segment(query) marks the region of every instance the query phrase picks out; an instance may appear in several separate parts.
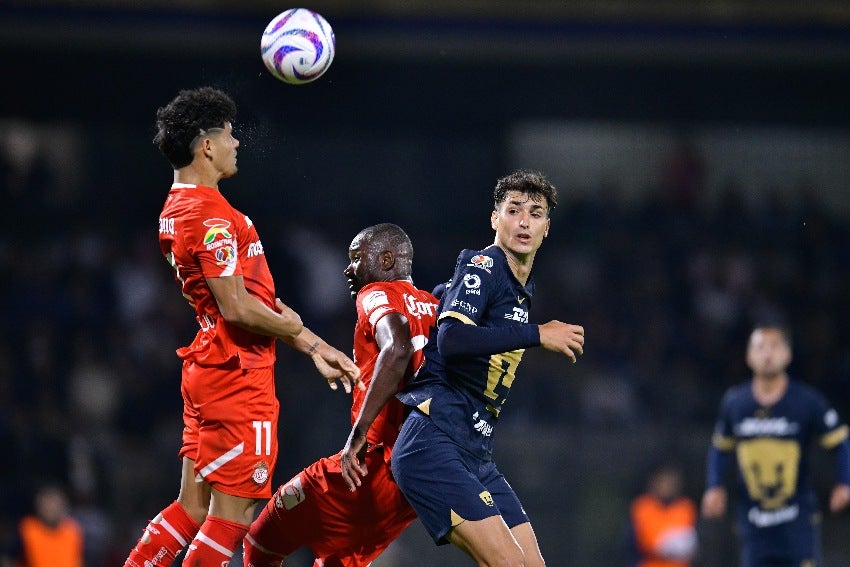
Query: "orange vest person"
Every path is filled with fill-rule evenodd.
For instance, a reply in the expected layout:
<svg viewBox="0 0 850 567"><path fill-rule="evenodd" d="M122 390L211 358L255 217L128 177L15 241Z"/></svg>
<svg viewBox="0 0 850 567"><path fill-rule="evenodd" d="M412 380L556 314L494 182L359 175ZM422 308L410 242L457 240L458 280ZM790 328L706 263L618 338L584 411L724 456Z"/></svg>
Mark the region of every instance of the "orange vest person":
<svg viewBox="0 0 850 567"><path fill-rule="evenodd" d="M697 539L696 526L697 516L695 503L690 499L681 495L681 477L678 470L668 466L656 470L650 476L646 493L639 496L632 502L630 513L631 526L638 559L636 566L641 567L689 567L697 551Z"/></svg>
<svg viewBox="0 0 850 567"><path fill-rule="evenodd" d="M47 486L38 491L35 498L35 513L22 518L18 527L18 533L20 545L17 562L17 567L83 567L84 537L82 527L69 515L67 497L61 489L55 486Z"/></svg>

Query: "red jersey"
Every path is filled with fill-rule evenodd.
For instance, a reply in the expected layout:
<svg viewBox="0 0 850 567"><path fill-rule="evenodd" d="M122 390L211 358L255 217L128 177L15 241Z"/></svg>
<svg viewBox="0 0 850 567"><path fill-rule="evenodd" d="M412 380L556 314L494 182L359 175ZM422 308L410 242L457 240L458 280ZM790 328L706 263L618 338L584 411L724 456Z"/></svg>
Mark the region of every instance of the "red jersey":
<svg viewBox="0 0 850 567"><path fill-rule="evenodd" d="M217 188L175 183L170 190L159 218L159 240L161 251L175 271L175 279L181 286L183 294L195 310L201 328L190 345L177 350L178 355L185 360L205 366L221 365L237 357L241 368L256 368L274 365L275 357L275 338L254 333L230 324L223 319L206 279L242 275L247 292L272 309L275 309L275 294L273 281L256 228L248 217L231 206Z"/></svg>
<svg viewBox="0 0 850 567"><path fill-rule="evenodd" d="M428 341L430 329L435 325L438 301L431 293L417 289L410 281L397 280L386 282L376 282L363 287L358 293L356 300L357 319L354 336L354 361L361 371L361 380L368 389L380 350L375 337L377 323L387 313L398 313L405 316L409 324L414 352L400 388L418 371L424 361L423 348ZM404 407L398 399L392 398L376 418L367 435L367 441L372 444L382 444L386 447L385 458L389 459L390 449L395 442L404 419ZM353 423L359 414L365 397L365 391L354 389L351 413Z"/></svg>

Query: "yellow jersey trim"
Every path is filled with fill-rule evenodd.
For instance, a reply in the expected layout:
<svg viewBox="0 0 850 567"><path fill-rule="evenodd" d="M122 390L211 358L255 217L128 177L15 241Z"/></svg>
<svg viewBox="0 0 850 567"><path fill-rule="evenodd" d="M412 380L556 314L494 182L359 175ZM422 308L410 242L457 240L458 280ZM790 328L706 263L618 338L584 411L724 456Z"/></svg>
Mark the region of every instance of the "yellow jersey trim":
<svg viewBox="0 0 850 567"><path fill-rule="evenodd" d="M451 317L456 319L466 324L472 325L476 325L470 318L463 314L458 312L452 311L444 311L438 318L438 322L447 317Z"/></svg>
<svg viewBox="0 0 850 567"><path fill-rule="evenodd" d="M848 434L850 434L850 430L847 425L846 424L822 436L820 440L820 445L826 449L832 449L848 438Z"/></svg>
<svg viewBox="0 0 850 567"><path fill-rule="evenodd" d="M731 437L726 437L718 434L714 434L712 438L712 443L715 448L721 451L727 452L732 451L735 447L736 443L735 439Z"/></svg>

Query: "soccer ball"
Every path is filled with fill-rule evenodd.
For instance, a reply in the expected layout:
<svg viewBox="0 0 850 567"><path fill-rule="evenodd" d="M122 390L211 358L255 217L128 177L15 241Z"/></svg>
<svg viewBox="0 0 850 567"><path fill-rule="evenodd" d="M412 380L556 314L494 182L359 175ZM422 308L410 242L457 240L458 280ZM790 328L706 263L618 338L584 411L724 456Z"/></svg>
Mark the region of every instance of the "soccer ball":
<svg viewBox="0 0 850 567"><path fill-rule="evenodd" d="M332 27L320 14L304 8L295 8L284 11L271 20L265 29L261 39L261 54L264 64L274 77L289 84L302 84L312 82L324 74L332 63L335 53L335 37Z"/></svg>

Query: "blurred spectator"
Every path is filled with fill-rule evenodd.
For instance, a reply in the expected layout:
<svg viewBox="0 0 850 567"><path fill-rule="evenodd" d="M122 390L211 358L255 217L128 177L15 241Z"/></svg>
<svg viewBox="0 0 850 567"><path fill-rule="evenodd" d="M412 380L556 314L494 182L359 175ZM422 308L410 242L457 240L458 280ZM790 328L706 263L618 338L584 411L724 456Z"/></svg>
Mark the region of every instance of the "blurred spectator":
<svg viewBox="0 0 850 567"><path fill-rule="evenodd" d="M22 518L18 525L17 539L2 559L2 567L84 567L84 536L82 528L78 522L70 516L69 500L64 490L57 485L44 485L35 493L33 513Z"/></svg>
<svg viewBox="0 0 850 567"><path fill-rule="evenodd" d="M683 494L683 476L682 469L674 463L664 463L655 467L648 476L644 492L636 497L631 503L627 544L628 567L689 567L697 552L698 544L696 527L697 515L695 502Z"/></svg>

